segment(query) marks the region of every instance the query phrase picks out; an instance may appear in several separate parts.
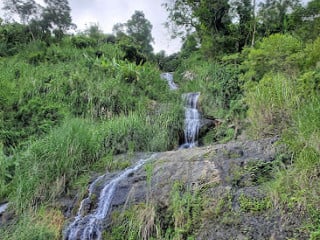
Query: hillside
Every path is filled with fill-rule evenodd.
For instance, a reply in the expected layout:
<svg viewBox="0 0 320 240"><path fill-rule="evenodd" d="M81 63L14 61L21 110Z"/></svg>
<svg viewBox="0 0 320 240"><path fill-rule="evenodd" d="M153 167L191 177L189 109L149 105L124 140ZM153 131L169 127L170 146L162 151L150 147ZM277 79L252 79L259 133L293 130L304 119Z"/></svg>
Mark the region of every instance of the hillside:
<svg viewBox="0 0 320 240"><path fill-rule="evenodd" d="M6 13L19 16L20 21L0 21L0 238L5 240L56 239L244 239L320 239L319 207L320 153L320 45L319 0L314 0L304 4L274 0L261 3L258 7L247 1L239 1L234 6L228 1L202 1L198 4L192 1L176 0L164 5L169 14L168 27L185 30L172 33L184 40L180 52L167 56L164 52L154 53L152 47L151 25L142 11L136 11L126 23L115 25L113 34L103 33L96 24L74 35L68 32L73 26L67 0L52 1L44 8L31 1L6 1ZM174 82L169 83L160 75L165 72L172 72ZM103 201L100 215L99 196L108 196L109 201ZM87 225L90 237L85 237L83 228L72 228ZM187 118L191 121L191 129L187 127ZM106 189L104 194L100 194L100 189Z"/></svg>

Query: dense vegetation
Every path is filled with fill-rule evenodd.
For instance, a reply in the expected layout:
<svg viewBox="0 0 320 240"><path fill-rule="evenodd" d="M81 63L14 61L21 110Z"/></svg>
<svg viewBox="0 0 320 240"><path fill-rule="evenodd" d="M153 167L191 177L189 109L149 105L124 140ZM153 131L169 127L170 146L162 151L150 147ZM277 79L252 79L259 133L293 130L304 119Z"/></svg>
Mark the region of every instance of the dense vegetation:
<svg viewBox="0 0 320 240"><path fill-rule="evenodd" d="M312 0L304 7L296 1L283 1L271 0L256 6L245 0L233 1L169 1L165 6L169 13L170 25L175 31L175 36L183 36L184 43L179 53L167 57L164 52L154 54L152 50L151 24L141 11L137 11L128 22L114 25L114 34L105 34L95 25L76 35L67 34L67 30L73 27L68 0L47 0L45 8L32 1L16 1L6 0L5 10L20 18L20 22L0 21L0 202L9 201L12 209L18 216L16 222L0 232L4 239L60 239L64 218L56 203L58 199L76 189L86 186L92 171L101 171L107 164L111 169L124 166L111 166L114 154L138 151L163 151L177 147L183 124L181 93L192 91L201 92L200 106L203 115L212 119L218 119L220 124L205 135L202 142L208 144L236 139L240 134L253 138L280 136L286 150L279 155L282 164L273 169L272 179L266 182L273 208L286 212L293 211L307 219L303 227L313 239L320 239L319 209L320 133L320 4L319 0ZM169 239L185 239L187 235L191 236L197 224L192 216L194 210L199 215L201 196L186 192L180 193L178 184L172 191L172 216L184 222L177 227L153 237ZM160 79L160 71L175 71L175 81L180 87L178 91L169 91L166 82ZM138 210L153 213L152 206L146 204L126 213L126 219L131 219ZM128 222L133 240L139 238L139 222ZM125 221L120 219L111 239L124 239L119 234ZM177 216L182 208L191 214ZM139 33L135 25L144 26Z"/></svg>

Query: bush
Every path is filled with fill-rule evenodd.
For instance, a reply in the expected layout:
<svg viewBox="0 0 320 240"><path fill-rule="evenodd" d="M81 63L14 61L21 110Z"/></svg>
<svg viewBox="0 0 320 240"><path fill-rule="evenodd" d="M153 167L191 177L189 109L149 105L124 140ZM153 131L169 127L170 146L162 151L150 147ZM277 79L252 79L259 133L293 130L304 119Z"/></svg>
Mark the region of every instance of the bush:
<svg viewBox="0 0 320 240"><path fill-rule="evenodd" d="M255 48L245 50L243 54L248 54L247 59L242 66L246 71L244 78L247 81L260 81L264 75L271 72L292 75L296 74L299 63L297 63L295 55L298 55L302 50L302 43L296 38L290 35L284 34L275 34L265 38L260 42L259 42Z"/></svg>
<svg viewBox="0 0 320 240"><path fill-rule="evenodd" d="M77 36L73 37L71 41L72 41L73 46L79 49L87 48L89 47L93 47L97 46L97 42L93 39L88 37L79 35L80 36Z"/></svg>
<svg viewBox="0 0 320 240"><path fill-rule="evenodd" d="M251 124L250 129L253 136L257 137L274 136L282 133L282 131L288 127L292 120L292 116L293 110L297 103L295 94L296 94L293 81L280 74L272 75L271 74L265 76L257 85L249 90L246 94L246 101L248 105L248 119Z"/></svg>

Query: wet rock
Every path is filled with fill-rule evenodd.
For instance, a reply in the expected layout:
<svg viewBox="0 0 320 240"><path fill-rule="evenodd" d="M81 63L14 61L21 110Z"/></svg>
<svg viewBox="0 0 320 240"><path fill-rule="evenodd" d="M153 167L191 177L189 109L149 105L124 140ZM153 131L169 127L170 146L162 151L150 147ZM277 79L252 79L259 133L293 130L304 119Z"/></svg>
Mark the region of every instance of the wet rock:
<svg viewBox="0 0 320 240"><path fill-rule="evenodd" d="M182 74L183 79L192 81L193 80L196 78L196 74L194 72L188 71L186 71L183 73Z"/></svg>
<svg viewBox="0 0 320 240"><path fill-rule="evenodd" d="M11 210L9 210L9 203L5 202L5 203L0 204L0 227L1 227L5 226L9 224L13 221L15 216L14 217L14 212Z"/></svg>
<svg viewBox="0 0 320 240"><path fill-rule="evenodd" d="M269 139L255 141L232 142L226 144L222 144L199 148L183 149L175 151L164 152L157 155L156 159L152 161L152 176L150 186L148 189L147 178L145 168L141 168L132 175L127 177L119 183L117 190L112 202L113 209L115 209L126 203L144 202L147 195L161 205L168 205L169 197L173 183L180 182L187 186L195 188L201 188L210 184L232 185L232 175L235 167L244 167L250 162L258 161L263 163L274 160L275 150Z"/></svg>
<svg viewBox="0 0 320 240"><path fill-rule="evenodd" d="M269 170L278 149L275 145L277 138L270 138L253 141L236 141L223 144L159 153L154 160L148 163L148 173L145 165L119 182L111 203L111 211L122 210L132 205L150 200L164 213L170 206L170 196L174 183L178 182L192 191L200 190L204 197L208 200L199 227L196 231L196 240L216 239L284 239L294 237L297 233L295 229L299 228L300 220L293 215L284 217L277 211L269 207L270 201L259 184L260 178L268 178ZM110 219L106 219L104 227L110 226ZM299 233L302 238L306 237L303 233Z"/></svg>

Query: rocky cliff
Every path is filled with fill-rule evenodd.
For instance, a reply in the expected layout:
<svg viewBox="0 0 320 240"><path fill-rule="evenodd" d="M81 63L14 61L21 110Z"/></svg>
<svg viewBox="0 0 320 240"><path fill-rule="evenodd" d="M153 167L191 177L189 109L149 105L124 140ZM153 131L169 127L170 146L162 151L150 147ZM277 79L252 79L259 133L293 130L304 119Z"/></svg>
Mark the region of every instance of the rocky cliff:
<svg viewBox="0 0 320 240"><path fill-rule="evenodd" d="M187 149L158 153L154 160L148 163L137 171L129 175L120 182L111 204L112 212L105 222L106 236L111 237L115 229L123 224L122 220L127 217L126 213L130 212L137 215L136 219L139 224L140 231L148 234L139 236L143 239L148 239L154 236L164 235L168 231L173 232L179 230L178 235L171 234L169 239L186 239L191 236L196 239L283 239L295 236L303 237L303 233L299 232L294 226L300 224L299 219L294 216L284 216L275 210L273 201L265 192L263 184L272 177L272 172L276 164L277 147L276 138L270 138L254 141L240 141L197 148ZM148 213L139 220L141 216L147 209ZM181 211L179 219L177 211ZM88 212L91 206L87 206Z"/></svg>

